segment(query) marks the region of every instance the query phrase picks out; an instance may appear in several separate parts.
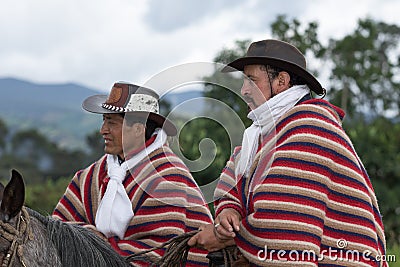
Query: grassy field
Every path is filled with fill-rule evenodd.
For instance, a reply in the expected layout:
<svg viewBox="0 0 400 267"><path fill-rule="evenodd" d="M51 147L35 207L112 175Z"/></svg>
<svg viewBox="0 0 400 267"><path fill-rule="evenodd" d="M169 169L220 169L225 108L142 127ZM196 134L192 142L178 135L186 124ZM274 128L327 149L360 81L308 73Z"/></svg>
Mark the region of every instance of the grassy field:
<svg viewBox="0 0 400 267"><path fill-rule="evenodd" d="M400 246L398 245L387 249L387 255L391 255L395 255L395 261L391 262L389 262L389 266L392 267L400 267ZM394 256L390 256L392 257Z"/></svg>

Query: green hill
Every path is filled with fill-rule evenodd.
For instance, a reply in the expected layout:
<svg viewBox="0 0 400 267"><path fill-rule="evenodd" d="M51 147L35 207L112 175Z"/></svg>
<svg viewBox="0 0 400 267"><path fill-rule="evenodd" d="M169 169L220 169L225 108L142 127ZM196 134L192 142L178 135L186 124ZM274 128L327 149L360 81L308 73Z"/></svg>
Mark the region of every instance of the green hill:
<svg viewBox="0 0 400 267"><path fill-rule="evenodd" d="M99 129L103 118L100 115L88 113L82 109L81 105L84 99L91 95L103 93L96 90L73 83L57 84L40 84L12 78L0 78L0 118L7 123L8 128L13 132L23 129L35 128L41 133L47 136L52 141L67 149L85 148L85 137L89 134ZM188 100L202 97L202 92L198 90L192 91L171 93L161 97L164 101L169 103L170 108L174 108ZM185 115L191 117L201 114L204 107L203 101L196 101L196 105L181 105L178 112L181 116Z"/></svg>
<svg viewBox="0 0 400 267"><path fill-rule="evenodd" d="M6 122L11 131L17 131L21 129L35 128L45 135L51 140L68 149L81 148L85 146L85 138L87 134L91 133L100 127L101 120L101 116L85 112L81 106L83 100L87 97L94 94L100 94L96 90L72 83L58 84L39 84L11 78L2 78L0 81L0 118Z"/></svg>

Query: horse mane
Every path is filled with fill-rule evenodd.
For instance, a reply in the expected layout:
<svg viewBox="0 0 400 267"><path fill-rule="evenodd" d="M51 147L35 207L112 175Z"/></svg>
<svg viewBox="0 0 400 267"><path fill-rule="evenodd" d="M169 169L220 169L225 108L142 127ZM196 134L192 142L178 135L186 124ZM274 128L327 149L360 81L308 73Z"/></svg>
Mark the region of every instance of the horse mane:
<svg viewBox="0 0 400 267"><path fill-rule="evenodd" d="M94 233L83 227L75 224L67 223L54 219L49 216L44 216L32 209L26 208L30 216L34 217L44 225L51 241L58 252L62 266L88 266L110 267L131 266L125 259L124 257L120 255L106 242Z"/></svg>

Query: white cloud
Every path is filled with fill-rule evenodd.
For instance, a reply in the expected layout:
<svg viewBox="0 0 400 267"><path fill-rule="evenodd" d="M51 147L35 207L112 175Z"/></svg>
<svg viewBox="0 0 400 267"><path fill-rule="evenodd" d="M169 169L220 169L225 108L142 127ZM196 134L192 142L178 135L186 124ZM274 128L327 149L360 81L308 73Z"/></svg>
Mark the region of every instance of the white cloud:
<svg viewBox="0 0 400 267"><path fill-rule="evenodd" d="M369 13L374 19L390 23L400 24L400 20L395 12L400 9L400 1L390 0L368 0L353 2L346 0L329 0L287 1L284 6L268 1L254 0L237 2L231 1L205 1L195 6L188 6L186 0L165 1L170 5L160 6L159 2L151 0L87 0L83 1L73 0L3 0L0 12L0 34L2 38L0 45L0 77L11 76L37 82L76 82L96 89L108 91L113 82L120 80L142 83L157 73L174 65L196 61L211 61L216 53L224 47L232 45L236 39L248 39L257 40L270 37L270 24L278 14L286 14L291 18L297 18L302 22L318 21L321 37L337 37L354 30L359 18L365 18Z"/></svg>
<svg viewBox="0 0 400 267"><path fill-rule="evenodd" d="M224 10L229 10L242 1L238 0L221 0L217 1L211 0L204 0L200 1L196 0L170 0L168 1L148 0L148 8L145 16L145 20L155 31L166 32L171 32L194 24L204 18L215 16L220 12Z"/></svg>

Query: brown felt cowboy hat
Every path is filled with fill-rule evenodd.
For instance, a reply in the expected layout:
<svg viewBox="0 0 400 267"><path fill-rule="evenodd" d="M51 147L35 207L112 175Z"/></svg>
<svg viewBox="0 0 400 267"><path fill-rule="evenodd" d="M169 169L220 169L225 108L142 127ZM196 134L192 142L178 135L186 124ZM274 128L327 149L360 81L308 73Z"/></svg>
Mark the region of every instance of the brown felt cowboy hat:
<svg viewBox="0 0 400 267"><path fill-rule="evenodd" d="M128 83L119 82L114 84L109 95L97 95L91 96L84 100L82 107L87 111L100 114L121 113L131 113L138 117L152 120L170 136L175 136L177 133L177 129L171 121L159 114L159 97L157 93L151 89Z"/></svg>
<svg viewBox="0 0 400 267"><path fill-rule="evenodd" d="M306 61L304 55L295 47L289 43L277 40L269 39L251 43L247 51L246 56L237 59L230 63L222 69L222 72L243 71L245 65L271 65L293 73L303 78L311 89L313 91L319 95L325 95L325 90L314 76L306 70Z"/></svg>

